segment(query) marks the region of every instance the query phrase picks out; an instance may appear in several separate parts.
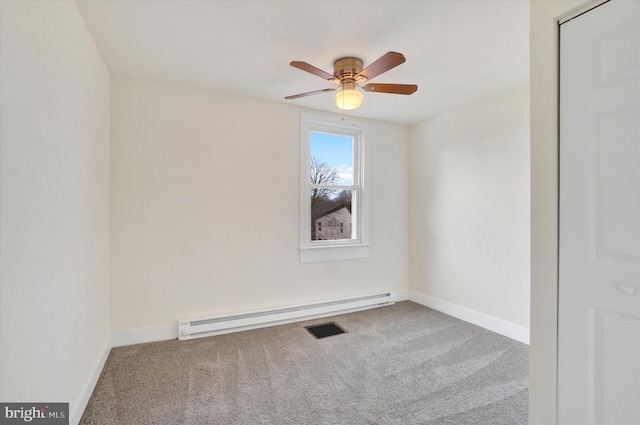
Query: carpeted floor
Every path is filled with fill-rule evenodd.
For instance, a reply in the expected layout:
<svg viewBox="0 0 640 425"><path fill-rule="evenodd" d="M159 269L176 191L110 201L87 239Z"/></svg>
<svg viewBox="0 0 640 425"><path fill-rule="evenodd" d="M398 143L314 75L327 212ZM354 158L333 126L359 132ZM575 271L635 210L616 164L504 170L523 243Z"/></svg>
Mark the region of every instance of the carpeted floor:
<svg viewBox="0 0 640 425"><path fill-rule="evenodd" d="M137 345L113 349L80 424L131 425L143 424L288 425L408 425L413 424L492 425L527 425L528 395L528 346L406 300L391 306L328 318L188 341L170 341ZM316 340L302 326L334 321L349 333Z"/></svg>

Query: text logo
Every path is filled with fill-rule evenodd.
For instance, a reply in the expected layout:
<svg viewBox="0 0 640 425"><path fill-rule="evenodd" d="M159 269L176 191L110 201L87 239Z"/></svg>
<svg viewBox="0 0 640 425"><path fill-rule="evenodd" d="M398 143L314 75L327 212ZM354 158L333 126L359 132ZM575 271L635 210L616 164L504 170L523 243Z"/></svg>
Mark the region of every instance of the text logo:
<svg viewBox="0 0 640 425"><path fill-rule="evenodd" d="M0 425L21 424L52 425L69 425L69 403L0 403Z"/></svg>

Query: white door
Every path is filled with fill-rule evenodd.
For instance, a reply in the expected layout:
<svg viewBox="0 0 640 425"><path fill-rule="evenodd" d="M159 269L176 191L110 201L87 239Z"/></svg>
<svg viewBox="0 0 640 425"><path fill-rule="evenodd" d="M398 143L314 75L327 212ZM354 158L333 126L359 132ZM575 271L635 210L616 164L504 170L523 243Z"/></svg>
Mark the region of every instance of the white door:
<svg viewBox="0 0 640 425"><path fill-rule="evenodd" d="M640 425L640 0L612 0L561 25L560 88L560 213L558 399L558 425Z"/></svg>

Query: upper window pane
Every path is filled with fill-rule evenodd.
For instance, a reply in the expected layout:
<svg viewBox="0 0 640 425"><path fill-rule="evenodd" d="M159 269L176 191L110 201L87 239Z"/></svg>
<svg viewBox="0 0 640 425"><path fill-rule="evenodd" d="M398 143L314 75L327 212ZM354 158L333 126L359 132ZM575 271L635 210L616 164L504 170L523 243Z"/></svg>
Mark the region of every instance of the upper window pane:
<svg viewBox="0 0 640 425"><path fill-rule="evenodd" d="M314 131L310 131L310 138L311 170L311 183L323 185L354 185L354 180L353 175L354 171L353 162L353 137L339 134L333 134Z"/></svg>

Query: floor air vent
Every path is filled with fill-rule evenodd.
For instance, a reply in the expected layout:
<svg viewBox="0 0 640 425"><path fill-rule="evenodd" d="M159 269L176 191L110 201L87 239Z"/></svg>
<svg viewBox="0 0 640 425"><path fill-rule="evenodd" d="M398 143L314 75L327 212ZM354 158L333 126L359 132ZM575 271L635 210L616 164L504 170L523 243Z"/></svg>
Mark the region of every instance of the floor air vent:
<svg viewBox="0 0 640 425"><path fill-rule="evenodd" d="M335 323L333 322L324 324L309 326L305 327L305 329L318 339L346 333L347 332Z"/></svg>

